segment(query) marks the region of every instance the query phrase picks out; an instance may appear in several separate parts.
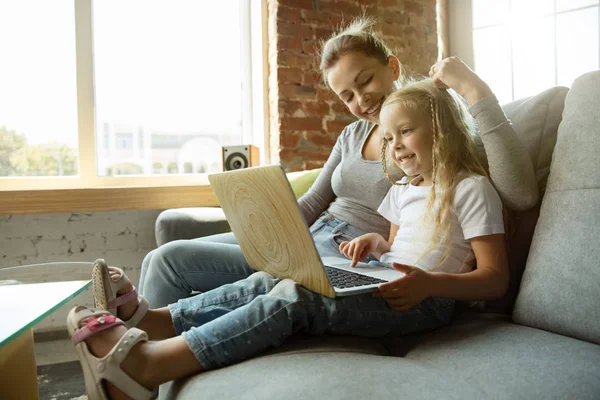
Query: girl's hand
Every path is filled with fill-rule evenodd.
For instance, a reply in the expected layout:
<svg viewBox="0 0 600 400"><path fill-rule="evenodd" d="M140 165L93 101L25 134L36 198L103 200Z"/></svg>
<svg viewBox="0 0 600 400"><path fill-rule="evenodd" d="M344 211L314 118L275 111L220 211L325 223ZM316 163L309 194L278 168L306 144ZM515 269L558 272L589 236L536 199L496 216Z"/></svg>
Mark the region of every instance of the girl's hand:
<svg viewBox="0 0 600 400"><path fill-rule="evenodd" d="M388 304L391 309L398 311L406 311L419 304L426 298L429 297L428 289L430 285L431 274L419 268L397 263L392 263L393 268L406 274L405 276L390 282L380 285L378 292L373 293L373 297L382 297Z"/></svg>
<svg viewBox="0 0 600 400"><path fill-rule="evenodd" d="M461 60L457 57L449 57L435 64L430 68L429 75L437 87L442 89L451 88L462 96L472 105L483 98L493 93L488 85L473 71Z"/></svg>
<svg viewBox="0 0 600 400"><path fill-rule="evenodd" d="M351 267L355 267L358 262L363 260L372 252L377 248L377 245L381 236L374 233L369 233L358 237L350 241L345 241L340 244L339 249L342 254L352 259Z"/></svg>

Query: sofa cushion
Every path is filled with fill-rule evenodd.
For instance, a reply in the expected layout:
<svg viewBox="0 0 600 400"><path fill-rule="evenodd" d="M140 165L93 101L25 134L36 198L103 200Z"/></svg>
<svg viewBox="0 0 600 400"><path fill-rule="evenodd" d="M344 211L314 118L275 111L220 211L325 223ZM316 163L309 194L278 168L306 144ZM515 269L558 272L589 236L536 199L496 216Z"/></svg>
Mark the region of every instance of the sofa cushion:
<svg viewBox="0 0 600 400"><path fill-rule="evenodd" d="M582 76L575 81L566 98L563 119L560 125L547 187L513 315L515 322L583 339L600 344L600 315L598 306L600 302L600 249L599 245L600 229L600 116L598 110L598 100L600 92L600 70Z"/></svg>
<svg viewBox="0 0 600 400"><path fill-rule="evenodd" d="M406 354L405 359L424 365L430 365L450 373L454 372L466 380L475 383L482 393L480 398L511 399L600 399L600 346L583 341L512 323L509 317L486 314L467 314L457 319L452 325L427 334L420 335L417 344Z"/></svg>
<svg viewBox="0 0 600 400"><path fill-rule="evenodd" d="M284 399L289 400L324 399L396 399L400 398L423 399L481 399L481 391L462 379L459 374L448 373L433 366L410 362L398 357L385 356L386 352L376 341L369 339L337 337L314 337L310 338L292 339L277 351L226 368L210 371L182 380L160 386L160 398L182 400L203 398L210 399Z"/></svg>
<svg viewBox="0 0 600 400"><path fill-rule="evenodd" d="M514 101L502 106L505 113L510 120L517 135L527 149L533 163L541 199L546 186L551 160L564 105L564 100L569 88L563 87L554 87L534 96ZM510 269L510 281L509 288L505 296L497 300L479 303L480 308L484 311L510 313L514 304L526 262L539 210L537 206L532 209L520 212L510 211L509 218L511 224L510 257L509 261Z"/></svg>
<svg viewBox="0 0 600 400"><path fill-rule="evenodd" d="M556 141L558 128L561 121L565 98L569 89L565 87L553 87L537 95L508 103L502 106L507 117L511 122L517 135L529 152L534 168L541 197L544 193L549 172L553 151Z"/></svg>

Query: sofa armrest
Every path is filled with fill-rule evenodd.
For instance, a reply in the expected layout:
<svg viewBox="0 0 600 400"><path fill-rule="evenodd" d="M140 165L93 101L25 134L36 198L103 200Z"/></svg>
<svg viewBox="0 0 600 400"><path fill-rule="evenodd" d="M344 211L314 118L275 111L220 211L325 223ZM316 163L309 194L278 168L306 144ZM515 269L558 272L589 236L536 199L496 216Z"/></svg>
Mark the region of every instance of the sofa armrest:
<svg viewBox="0 0 600 400"><path fill-rule="evenodd" d="M174 240L187 239L192 239L222 233L230 232L230 227L221 208L217 207L196 207L192 208L187 208L169 209L161 212L156 221L155 229L157 247Z"/></svg>

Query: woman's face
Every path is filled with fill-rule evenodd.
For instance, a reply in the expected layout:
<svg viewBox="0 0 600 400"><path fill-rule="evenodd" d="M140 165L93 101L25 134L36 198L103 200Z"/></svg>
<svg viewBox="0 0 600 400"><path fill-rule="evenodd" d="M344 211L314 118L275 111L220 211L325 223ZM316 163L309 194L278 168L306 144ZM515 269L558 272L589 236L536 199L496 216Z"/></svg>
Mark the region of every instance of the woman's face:
<svg viewBox="0 0 600 400"><path fill-rule="evenodd" d="M400 75L400 65L396 57L391 56L387 64L383 64L377 59L360 52L352 52L342 56L335 65L328 69L326 76L330 87L339 97L356 117L379 124L379 114L381 106L385 98L394 88L394 83Z"/></svg>

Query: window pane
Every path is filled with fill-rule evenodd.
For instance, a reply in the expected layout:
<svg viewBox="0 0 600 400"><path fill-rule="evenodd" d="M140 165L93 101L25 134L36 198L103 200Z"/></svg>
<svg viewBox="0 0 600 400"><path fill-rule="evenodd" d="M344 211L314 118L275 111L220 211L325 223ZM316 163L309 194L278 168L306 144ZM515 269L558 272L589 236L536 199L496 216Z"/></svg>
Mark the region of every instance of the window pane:
<svg viewBox="0 0 600 400"><path fill-rule="evenodd" d="M61 176L78 174L76 80L74 8L73 1L19 0L19 1L0 1L0 101L0 176Z"/></svg>
<svg viewBox="0 0 600 400"><path fill-rule="evenodd" d="M475 70L480 76L484 80L488 83L496 95L501 104L508 102L512 100L512 84L511 67L510 46L508 29L505 26L477 29L473 33Z"/></svg>
<svg viewBox="0 0 600 400"><path fill-rule="evenodd" d="M591 5L598 5L598 0L557 0L557 12L571 10Z"/></svg>
<svg viewBox="0 0 600 400"><path fill-rule="evenodd" d="M477 28L492 25L502 24L508 22L509 12L509 0L472 0L473 28Z"/></svg>
<svg viewBox="0 0 600 400"><path fill-rule="evenodd" d="M570 86L575 78L582 74L599 68L598 15L598 6L577 11L560 14L557 15L557 59L558 63L557 67L558 85Z"/></svg>
<svg viewBox="0 0 600 400"><path fill-rule="evenodd" d="M555 85L555 61L553 40L549 40L554 37L554 16L531 19L528 21L513 27L513 37L519 39L513 41L514 95L515 99L531 96L539 93Z"/></svg>
<svg viewBox="0 0 600 400"><path fill-rule="evenodd" d="M212 172L221 170L221 146L242 143L242 84L239 0L202 1L190 0L135 0L126 1L104 0L93 2L97 140L101 143L102 133L108 136L108 146L98 145L98 175Z"/></svg>
<svg viewBox="0 0 600 400"><path fill-rule="evenodd" d="M542 16L550 14L554 12L554 6L555 0L520 0L516 1L511 1L511 13L512 17L520 20L525 19L536 16Z"/></svg>

